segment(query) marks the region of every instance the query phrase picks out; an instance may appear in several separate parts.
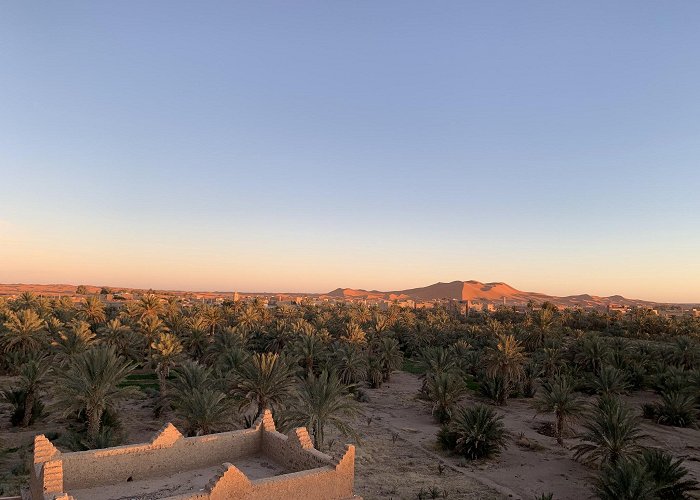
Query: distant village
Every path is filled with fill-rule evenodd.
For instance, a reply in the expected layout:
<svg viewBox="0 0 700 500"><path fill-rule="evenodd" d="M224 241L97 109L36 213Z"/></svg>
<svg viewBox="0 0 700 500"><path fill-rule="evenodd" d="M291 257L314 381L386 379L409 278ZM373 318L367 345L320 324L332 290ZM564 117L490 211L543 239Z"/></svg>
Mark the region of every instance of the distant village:
<svg viewBox="0 0 700 500"><path fill-rule="evenodd" d="M97 295L108 305L118 307L126 302L138 299L142 294L153 293L164 300L175 296L183 306L193 306L199 304L223 304L227 302L252 301L271 309L283 306L313 306L346 303L363 305L381 310L386 310L392 307L415 309L443 308L456 315L468 316L479 313L492 313L502 309L522 313L540 308L545 301L515 301L504 297L499 301L485 299L461 300L446 298L427 300L418 300L409 298L389 299L370 297L340 297L323 294L242 293L236 292L197 292L119 289L112 289L105 287L79 286L76 290L52 291L36 291L37 295L48 297L68 296L75 302L82 302L85 295ZM611 303L593 305L589 304L565 305L547 302L559 310L572 309L605 312L624 316L640 309L662 317L676 317L683 316L700 318L700 304L670 304L632 305ZM0 296L11 299L18 297L21 293L9 293L5 290L0 290Z"/></svg>

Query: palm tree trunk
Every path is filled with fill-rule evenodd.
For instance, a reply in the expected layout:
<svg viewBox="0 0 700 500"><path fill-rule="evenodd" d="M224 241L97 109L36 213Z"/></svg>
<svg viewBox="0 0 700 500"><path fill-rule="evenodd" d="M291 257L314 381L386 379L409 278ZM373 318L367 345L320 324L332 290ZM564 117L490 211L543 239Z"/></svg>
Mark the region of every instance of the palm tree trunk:
<svg viewBox="0 0 700 500"><path fill-rule="evenodd" d="M556 429L557 443L561 446L563 446L563 419L561 415L557 414L556 421Z"/></svg>
<svg viewBox="0 0 700 500"><path fill-rule="evenodd" d="M320 421L317 421L314 425L314 446L317 450L321 451L323 443L323 432L322 427Z"/></svg>
<svg viewBox="0 0 700 500"><path fill-rule="evenodd" d="M22 427L28 427L32 416L35 396L33 390L28 390L26 394L24 408L24 412L22 422Z"/></svg>
<svg viewBox="0 0 700 500"><path fill-rule="evenodd" d="M103 411L100 409L93 409L92 411L88 411L88 434L91 438L95 438L99 434L101 422L101 418Z"/></svg>
<svg viewBox="0 0 700 500"><path fill-rule="evenodd" d="M166 380L167 376L162 369L159 372L159 388L161 401L164 401L166 396Z"/></svg>

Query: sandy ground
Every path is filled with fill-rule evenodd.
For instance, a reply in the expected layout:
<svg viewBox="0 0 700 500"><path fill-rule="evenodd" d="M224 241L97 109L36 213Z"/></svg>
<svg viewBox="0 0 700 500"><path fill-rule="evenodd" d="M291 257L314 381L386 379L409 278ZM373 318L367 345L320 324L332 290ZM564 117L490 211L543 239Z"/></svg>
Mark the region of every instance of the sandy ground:
<svg viewBox="0 0 700 500"><path fill-rule="evenodd" d="M535 416L530 400L511 400L506 407L496 407L512 435L505 451L496 459L471 462L443 451L435 443L439 427L431 417L429 405L416 398L421 382L417 376L399 371L380 389L366 391L370 401L360 404L361 414L355 418L353 424L360 437L356 450L356 493L367 499L417 499L421 490L427 498L471 499L484 498L516 498L531 499L542 493L554 493L554 499L578 499L591 497L590 482L596 472L573 460L570 447L578 442L573 438L567 439L565 448L559 447L554 439L539 432L542 425L554 421L550 415ZM49 415L27 430L9 427L9 405L0 405L0 445L6 453L0 455L0 484L6 485L0 495L16 494L27 477L22 475L22 463L31 459L31 444L35 434L64 430L64 422ZM644 444L665 448L686 461L685 465L696 479L700 480L700 431L662 426L643 420L643 430L649 435ZM157 498L202 488L215 472L215 468L188 472L181 476L147 484L129 483L129 492L119 490L100 498ZM173 416L165 415L156 420L152 414L152 402L144 396L127 404L122 413L124 426L128 431L127 443L147 442ZM279 474L281 467L255 456L251 463L236 463L252 477ZM348 439L335 435L328 429L330 454L340 455ZM634 407L657 398L652 392L642 392L626 398ZM97 498L93 493L75 492L78 499ZM467 397L465 404L476 402L477 398Z"/></svg>
<svg viewBox="0 0 700 500"><path fill-rule="evenodd" d="M391 382L376 390L368 390L370 402L363 405L365 414L374 416L372 423L400 436L400 439L432 456L439 458L463 473L464 480L475 479L491 489L511 498L534 498L543 493L553 493L555 499L578 499L591 497L590 480L597 472L572 459L571 447L579 442L575 439L566 439L564 448L558 446L554 438L540 433L541 425L554 422L550 415L535 415L530 399L510 400L507 406L495 408L503 415L505 427L512 433L508 446L497 459L472 462L447 454L436 445L436 437L439 427L432 418L428 404L416 398L422 381L416 376L402 371L393 375ZM642 427L649 437L644 440L644 444L669 450L676 456L685 460L685 465L696 479L700 480L700 430L662 426L644 420ZM359 468L356 477L359 493L371 498L371 494L365 492L365 483L379 481L376 476L367 477ZM657 397L649 391L625 399L637 409L641 404ZM389 482L396 473L388 464L382 473ZM477 398L467 397L464 404L476 402Z"/></svg>

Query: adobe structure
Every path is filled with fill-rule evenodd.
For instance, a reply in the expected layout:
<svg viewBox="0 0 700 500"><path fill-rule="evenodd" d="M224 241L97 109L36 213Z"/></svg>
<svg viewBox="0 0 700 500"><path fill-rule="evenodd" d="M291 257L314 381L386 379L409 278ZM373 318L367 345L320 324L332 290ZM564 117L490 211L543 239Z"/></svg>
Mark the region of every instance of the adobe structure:
<svg viewBox="0 0 700 500"><path fill-rule="evenodd" d="M304 498L314 500L360 498L353 495L355 448L348 444L341 459L336 459L315 449L305 428L297 428L285 435L276 431L271 412L267 409L250 429L186 438L171 424L165 425L149 443L78 452L62 453L43 435L36 436L29 489L23 492L23 498L34 500L105 500L117 498L187 500L214 500L233 499L259 500Z"/></svg>

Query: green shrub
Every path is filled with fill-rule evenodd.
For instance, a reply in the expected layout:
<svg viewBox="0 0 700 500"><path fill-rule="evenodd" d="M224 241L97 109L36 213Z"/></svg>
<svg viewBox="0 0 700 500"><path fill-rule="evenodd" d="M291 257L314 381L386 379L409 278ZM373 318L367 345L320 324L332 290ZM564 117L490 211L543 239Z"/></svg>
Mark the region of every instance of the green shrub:
<svg viewBox="0 0 700 500"><path fill-rule="evenodd" d="M17 426L21 425L25 414L26 391L23 389L14 389L4 393L4 400L8 403L12 405L13 409L10 418L11 426ZM34 400L32 414L28 425L34 424L32 423L43 414L44 408L43 403L38 398Z"/></svg>
<svg viewBox="0 0 700 500"><path fill-rule="evenodd" d="M656 405L656 421L660 424L679 427L695 427L697 419L696 399L693 395L683 392L673 392L669 393L662 393L662 401Z"/></svg>
<svg viewBox="0 0 700 500"><path fill-rule="evenodd" d="M505 402L509 394L509 390L505 380L501 377L496 376L494 377L486 377L481 383L479 387L479 393L483 396L491 400L500 405Z"/></svg>
<svg viewBox="0 0 700 500"><path fill-rule="evenodd" d="M468 459L487 458L498 454L502 448L506 447L506 440L509 435L503 423L503 417L499 415L491 408L481 403L474 406L460 408L454 412L450 424L442 428L438 435L438 440L441 445L453 450Z"/></svg>

